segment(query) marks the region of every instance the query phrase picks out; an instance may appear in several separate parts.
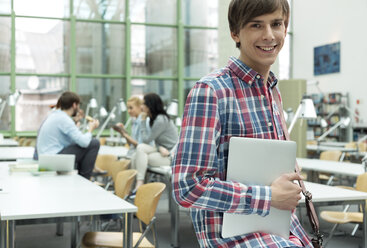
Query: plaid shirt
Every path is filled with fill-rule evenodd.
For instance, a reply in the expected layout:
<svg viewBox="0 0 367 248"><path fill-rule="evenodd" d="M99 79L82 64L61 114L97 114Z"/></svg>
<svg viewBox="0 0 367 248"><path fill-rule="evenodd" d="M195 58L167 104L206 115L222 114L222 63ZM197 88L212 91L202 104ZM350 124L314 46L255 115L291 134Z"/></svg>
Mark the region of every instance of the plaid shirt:
<svg viewBox="0 0 367 248"><path fill-rule="evenodd" d="M174 197L181 206L190 208L191 215L196 234L201 247L303 247L299 240L303 242L305 247L313 247L294 213L292 214L290 231L293 242L282 237L264 233L256 233L228 238L221 238L223 212L264 215L270 214L271 192L270 186L249 186L235 181L226 181L226 175L229 141L230 137L235 136L265 139L284 139L279 113L275 100L273 102L272 89L277 83L277 79L271 72L266 87L263 83L263 77L237 59L231 57L228 66L201 79L193 88L187 98L178 146L173 161L173 177Z"/></svg>

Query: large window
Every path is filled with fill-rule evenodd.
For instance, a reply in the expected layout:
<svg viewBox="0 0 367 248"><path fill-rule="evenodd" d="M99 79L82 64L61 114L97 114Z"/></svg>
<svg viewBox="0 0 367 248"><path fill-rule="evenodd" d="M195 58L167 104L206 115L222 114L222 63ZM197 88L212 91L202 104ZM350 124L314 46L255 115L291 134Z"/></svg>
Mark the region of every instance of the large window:
<svg viewBox="0 0 367 248"><path fill-rule="evenodd" d="M79 94L82 99L82 108L86 109L89 100L95 97L99 106L111 110L121 98L126 99L133 95L142 95L149 92L154 92L160 95L167 105L172 99L178 99L181 113L186 96L193 83L217 67L218 54L217 52L218 0L51 0L0 0L0 87L0 111L0 132L9 135L35 135L40 125L62 92L70 90ZM15 106L10 106L7 100L17 89L22 93ZM116 113L116 121L125 121L127 117L125 113ZM99 109L93 109L90 114L99 119Z"/></svg>

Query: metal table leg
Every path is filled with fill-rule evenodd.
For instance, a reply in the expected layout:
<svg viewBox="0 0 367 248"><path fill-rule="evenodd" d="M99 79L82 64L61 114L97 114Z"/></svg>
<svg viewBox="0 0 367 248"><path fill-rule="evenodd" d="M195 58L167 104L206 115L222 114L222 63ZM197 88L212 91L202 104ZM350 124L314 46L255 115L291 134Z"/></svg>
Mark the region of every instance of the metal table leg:
<svg viewBox="0 0 367 248"><path fill-rule="evenodd" d="M173 199L171 201L171 229L172 227L171 234L171 245L174 247L179 247L179 207Z"/></svg>
<svg viewBox="0 0 367 248"><path fill-rule="evenodd" d="M0 248L6 248L7 244L7 221L1 221L0 232Z"/></svg>
<svg viewBox="0 0 367 248"><path fill-rule="evenodd" d="M363 214L363 237L362 241L363 243L362 247L367 247L367 240L366 236L367 232L367 218L365 209L366 205L364 200L362 204Z"/></svg>
<svg viewBox="0 0 367 248"><path fill-rule="evenodd" d="M133 213L125 213L125 226L123 234L124 235L123 240L123 247L132 248L133 246L132 228Z"/></svg>
<svg viewBox="0 0 367 248"><path fill-rule="evenodd" d="M79 237L79 229L80 217L75 217L75 218L72 223L71 234L71 246L72 248L76 248L78 247Z"/></svg>
<svg viewBox="0 0 367 248"><path fill-rule="evenodd" d="M8 220L8 236L9 240L8 238L9 246L7 247L11 248L15 248L15 222L14 220L10 220L9 222Z"/></svg>

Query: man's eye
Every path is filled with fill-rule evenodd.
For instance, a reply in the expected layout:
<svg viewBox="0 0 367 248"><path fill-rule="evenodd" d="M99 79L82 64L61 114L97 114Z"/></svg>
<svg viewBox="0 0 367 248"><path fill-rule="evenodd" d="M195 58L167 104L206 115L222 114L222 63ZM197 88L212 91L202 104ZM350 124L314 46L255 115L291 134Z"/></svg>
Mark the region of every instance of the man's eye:
<svg viewBox="0 0 367 248"><path fill-rule="evenodd" d="M258 28L262 27L259 25L261 24L252 24L251 27Z"/></svg>
<svg viewBox="0 0 367 248"><path fill-rule="evenodd" d="M273 25L274 27L278 27L282 26L282 23L280 22L277 22L273 23Z"/></svg>

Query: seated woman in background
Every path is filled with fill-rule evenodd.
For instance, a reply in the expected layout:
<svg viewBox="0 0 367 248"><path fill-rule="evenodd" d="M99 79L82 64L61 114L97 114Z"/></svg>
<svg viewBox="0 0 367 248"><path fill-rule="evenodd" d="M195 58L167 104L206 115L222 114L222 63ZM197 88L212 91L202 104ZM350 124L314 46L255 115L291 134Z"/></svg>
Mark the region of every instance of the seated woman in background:
<svg viewBox="0 0 367 248"><path fill-rule="evenodd" d="M145 120L148 116L150 119L149 121L150 131L148 131L145 125L141 125L141 134L143 143L138 145L136 149L136 152L132 158L131 167L138 170L135 190L139 188L143 184L148 164L151 166L170 166L171 161L170 152L174 147L178 140L178 135L177 128L170 119L164 108L164 104L159 95L153 93L149 93L144 96L144 102L142 106L142 120ZM153 141L155 142L155 146L147 145Z"/></svg>
<svg viewBox="0 0 367 248"><path fill-rule="evenodd" d="M115 131L119 132L126 140L129 145L129 148L128 155L133 155L135 151L138 144L142 143L141 128L142 125L144 125L145 129L148 134L150 133L150 129L149 125L146 120L142 120L142 106L143 100L136 96L133 96L128 99L127 103L127 107L129 115L132 119L132 131L131 135L128 134L126 130L124 125L122 123L118 123L113 127Z"/></svg>

